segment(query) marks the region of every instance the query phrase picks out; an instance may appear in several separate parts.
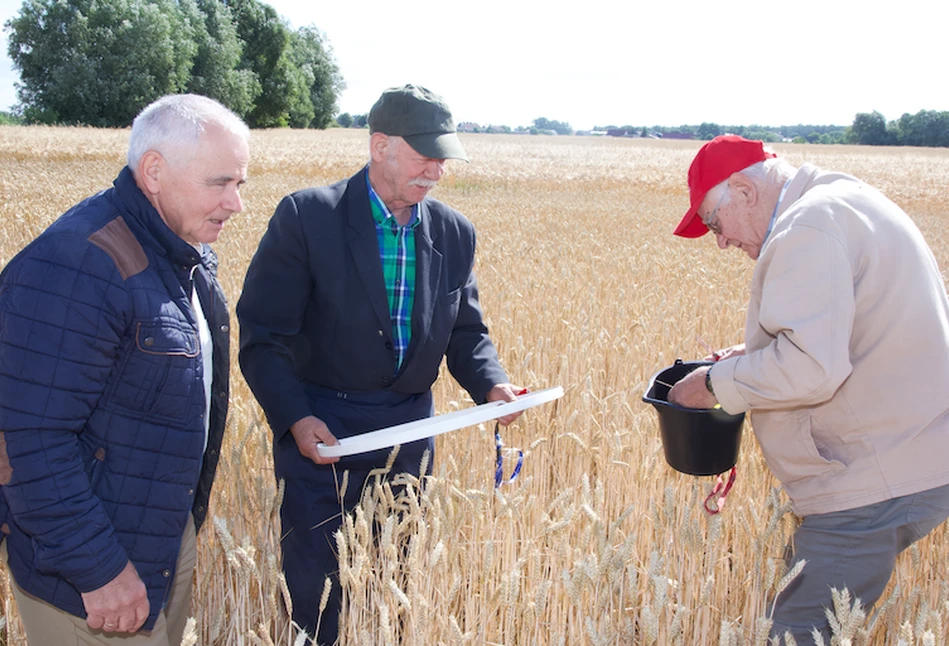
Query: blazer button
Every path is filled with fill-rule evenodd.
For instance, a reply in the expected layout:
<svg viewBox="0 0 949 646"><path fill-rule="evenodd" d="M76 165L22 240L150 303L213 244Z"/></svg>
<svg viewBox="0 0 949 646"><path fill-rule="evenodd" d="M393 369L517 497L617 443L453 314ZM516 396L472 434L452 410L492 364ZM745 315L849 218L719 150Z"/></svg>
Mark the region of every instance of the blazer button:
<svg viewBox="0 0 949 646"><path fill-rule="evenodd" d="M387 376L386 376L382 378L382 382L385 384L389 384L391 381L391 377Z"/></svg>
<svg viewBox="0 0 949 646"><path fill-rule="evenodd" d="M229 330L229 326L227 325L221 325L220 327L220 331L223 332L228 332Z"/></svg>
<svg viewBox="0 0 949 646"><path fill-rule="evenodd" d="M149 347L153 346L155 342L153 337L146 337L144 340L144 345L148 347Z"/></svg>
<svg viewBox="0 0 949 646"><path fill-rule="evenodd" d="M390 342L386 342L385 345L386 349L390 349L390 351L393 347L393 344Z"/></svg>
<svg viewBox="0 0 949 646"><path fill-rule="evenodd" d="M194 494L194 489L189 489L188 492L188 496L193 496Z"/></svg>
<svg viewBox="0 0 949 646"><path fill-rule="evenodd" d="M162 576L166 578L169 578L171 575L171 571L168 569L166 569L162 571Z"/></svg>

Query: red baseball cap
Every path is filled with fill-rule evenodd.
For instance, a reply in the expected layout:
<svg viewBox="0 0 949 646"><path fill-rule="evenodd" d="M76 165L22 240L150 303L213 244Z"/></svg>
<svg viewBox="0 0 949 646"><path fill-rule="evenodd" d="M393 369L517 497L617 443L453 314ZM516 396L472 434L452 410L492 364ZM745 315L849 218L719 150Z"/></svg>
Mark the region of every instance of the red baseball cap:
<svg viewBox="0 0 949 646"><path fill-rule="evenodd" d="M721 135L704 144L696 155L689 169L688 178L691 206L674 231L675 235L688 238L702 237L708 230L697 212L708 191L735 173L766 159L776 157L776 153L764 151L764 142L755 140L748 140L736 135Z"/></svg>

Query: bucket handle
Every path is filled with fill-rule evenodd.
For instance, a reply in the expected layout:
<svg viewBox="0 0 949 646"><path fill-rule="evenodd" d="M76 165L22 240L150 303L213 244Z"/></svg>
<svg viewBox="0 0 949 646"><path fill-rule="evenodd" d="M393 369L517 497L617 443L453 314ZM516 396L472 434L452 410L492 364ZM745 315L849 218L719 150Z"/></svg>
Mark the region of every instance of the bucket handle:
<svg viewBox="0 0 949 646"><path fill-rule="evenodd" d="M714 515L718 514L721 510L724 504L726 498L736 479L737 471L736 466L732 466L727 482L723 482L721 473L717 478L716 485L706 498L704 502L704 507L707 513ZM720 353L716 351L700 336L696 334L696 341L700 343L707 350L712 361L717 362L722 358ZM720 494L714 502L716 507L712 508L709 504L717 494Z"/></svg>
<svg viewBox="0 0 949 646"><path fill-rule="evenodd" d="M736 479L737 471L737 466L732 466L727 482L724 482L721 473L717 478L717 483L704 502L704 507L707 513L711 515L715 515L719 513L724 505L726 498ZM710 503L717 494L718 498L714 501L715 507L710 507Z"/></svg>

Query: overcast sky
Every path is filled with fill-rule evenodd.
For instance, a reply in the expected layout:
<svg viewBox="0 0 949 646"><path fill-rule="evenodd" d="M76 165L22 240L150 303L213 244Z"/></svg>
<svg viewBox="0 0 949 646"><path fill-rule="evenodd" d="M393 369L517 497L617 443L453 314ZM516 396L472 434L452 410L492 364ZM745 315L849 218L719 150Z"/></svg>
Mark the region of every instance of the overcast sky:
<svg viewBox="0 0 949 646"><path fill-rule="evenodd" d="M340 101L341 112L366 113L384 88L405 83L421 84L445 97L458 121L520 126L540 117L569 122L576 130L601 125L684 125L707 121L727 125L851 124L856 113L878 110L889 120L924 109L949 111L949 85L946 81L947 52L943 44L949 18L949 2L928 0L876 3L852 0L797 0L783 4L758 0L636 2L599 0L559 3L518 0L419 4L378 0L323 2L273 0L269 3L295 27L314 25L325 33L347 85ZM6 54L5 31L0 71L0 110L14 104L16 75ZM0 0L0 20L5 22L19 11L21 0Z"/></svg>

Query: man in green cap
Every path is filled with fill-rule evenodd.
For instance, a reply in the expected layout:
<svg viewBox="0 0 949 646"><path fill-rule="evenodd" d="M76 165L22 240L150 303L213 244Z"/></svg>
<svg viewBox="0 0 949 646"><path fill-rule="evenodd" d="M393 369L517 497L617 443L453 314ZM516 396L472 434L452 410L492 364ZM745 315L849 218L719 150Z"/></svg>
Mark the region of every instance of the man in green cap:
<svg viewBox="0 0 949 646"><path fill-rule="evenodd" d="M408 85L386 90L369 113L370 162L354 176L330 186L303 190L285 197L278 206L248 270L237 312L240 323L240 365L274 432L275 476L287 482L281 511L283 566L293 603L293 620L313 635L319 626L317 644L330 644L337 640L340 602L334 534L341 522L340 509L354 509L369 473L386 465L389 449L337 458L323 458L316 445L335 445L339 439L433 415L432 387L444 357L451 373L477 403L514 400L519 389L509 382L482 318L473 266L475 247L475 228L463 215L427 195L443 175L446 159L467 159L445 101L425 88ZM435 442L430 438L403 445L389 472L419 474L425 451L430 474ZM324 613L320 613L321 592L328 575L334 586ZM349 471L346 492L338 492L338 477ZM517 414L499 420L510 424Z"/></svg>

